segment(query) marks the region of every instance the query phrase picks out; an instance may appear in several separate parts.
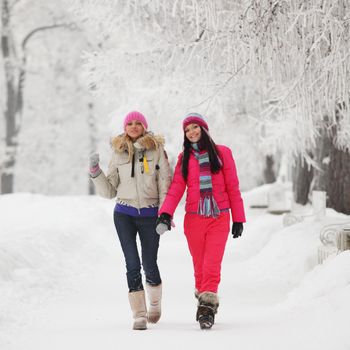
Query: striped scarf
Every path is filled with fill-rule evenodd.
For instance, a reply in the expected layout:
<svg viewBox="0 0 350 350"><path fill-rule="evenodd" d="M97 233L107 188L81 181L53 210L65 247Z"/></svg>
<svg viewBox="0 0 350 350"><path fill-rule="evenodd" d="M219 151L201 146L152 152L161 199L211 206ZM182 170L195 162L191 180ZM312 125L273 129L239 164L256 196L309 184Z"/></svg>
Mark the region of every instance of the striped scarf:
<svg viewBox="0 0 350 350"><path fill-rule="evenodd" d="M200 151L197 143L193 143L192 146L194 150L194 154L199 163L200 171L200 200L198 205L198 209L197 213L202 216L215 218L219 216L220 211L216 202L213 196L212 189L212 182L210 164L208 152L198 152Z"/></svg>

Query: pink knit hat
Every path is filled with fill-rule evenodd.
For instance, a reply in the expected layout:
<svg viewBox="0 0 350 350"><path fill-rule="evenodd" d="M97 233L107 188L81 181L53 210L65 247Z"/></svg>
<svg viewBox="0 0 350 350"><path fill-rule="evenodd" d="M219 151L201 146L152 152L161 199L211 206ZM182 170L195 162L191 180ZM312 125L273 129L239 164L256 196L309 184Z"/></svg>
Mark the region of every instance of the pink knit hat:
<svg viewBox="0 0 350 350"><path fill-rule="evenodd" d="M134 120L139 121L143 126L146 131L148 127L148 124L144 115L139 112L135 111L132 111L127 114L124 120L124 131L125 129L127 124Z"/></svg>
<svg viewBox="0 0 350 350"><path fill-rule="evenodd" d="M203 116L197 113L191 113L187 115L183 121L183 130L190 124L196 124L203 127L204 128L208 131L209 131L209 129L208 125Z"/></svg>

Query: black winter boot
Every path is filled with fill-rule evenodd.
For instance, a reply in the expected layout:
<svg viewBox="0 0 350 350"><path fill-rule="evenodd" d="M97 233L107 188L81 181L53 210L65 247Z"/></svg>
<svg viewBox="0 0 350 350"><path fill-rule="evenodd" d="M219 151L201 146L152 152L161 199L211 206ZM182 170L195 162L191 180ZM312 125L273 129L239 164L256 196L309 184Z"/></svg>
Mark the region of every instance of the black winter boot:
<svg viewBox="0 0 350 350"><path fill-rule="evenodd" d="M201 329L210 329L213 325L215 321L215 315L217 311L219 305L218 298L216 293L208 292L204 292L199 295L198 300L198 306L197 310L196 319L199 323Z"/></svg>

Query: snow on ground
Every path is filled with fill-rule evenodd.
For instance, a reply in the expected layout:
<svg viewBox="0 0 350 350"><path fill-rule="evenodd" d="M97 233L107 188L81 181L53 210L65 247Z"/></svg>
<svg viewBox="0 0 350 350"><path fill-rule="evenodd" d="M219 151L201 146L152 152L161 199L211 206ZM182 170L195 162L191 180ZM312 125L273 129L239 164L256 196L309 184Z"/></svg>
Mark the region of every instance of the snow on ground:
<svg viewBox="0 0 350 350"><path fill-rule="evenodd" d="M345 217L327 209L327 219L317 223L310 217L303 222L286 228L282 224L282 216L270 215L263 209L249 209L249 205L263 189L259 188L244 194L248 219L242 238L235 240L229 237L223 263L220 290L220 306L215 325L211 331L200 331L195 319L196 303L193 294L193 278L192 265L182 227L183 207L178 208L175 218L176 228L162 236L159 254L159 263L164 286L163 315L159 324L149 326L147 331L131 331L132 321L128 303L124 261L112 221L113 202L96 197L52 197L29 194L1 195L0 201L0 350L81 349L136 349L191 348L210 349L214 347L245 349L350 349L348 326L350 322L350 251L344 252L329 259L322 265L317 265L317 252L320 228L333 217Z"/></svg>

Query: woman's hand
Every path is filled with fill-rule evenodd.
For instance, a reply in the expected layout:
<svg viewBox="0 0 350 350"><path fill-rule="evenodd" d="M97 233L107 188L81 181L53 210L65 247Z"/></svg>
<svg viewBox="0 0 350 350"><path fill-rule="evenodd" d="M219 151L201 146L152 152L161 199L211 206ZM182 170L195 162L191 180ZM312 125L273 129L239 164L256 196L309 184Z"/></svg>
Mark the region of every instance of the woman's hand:
<svg viewBox="0 0 350 350"><path fill-rule="evenodd" d="M171 216L167 213L163 213L159 216L158 217L156 223L156 232L160 235L162 235L164 232L172 230L171 229Z"/></svg>
<svg viewBox="0 0 350 350"><path fill-rule="evenodd" d="M231 230L234 239L240 237L242 235L243 229L243 223L238 222L234 222L232 226L232 232Z"/></svg>
<svg viewBox="0 0 350 350"><path fill-rule="evenodd" d="M102 171L99 166L99 154L98 153L94 153L89 156L90 167L90 175L93 179L94 178L101 174Z"/></svg>

